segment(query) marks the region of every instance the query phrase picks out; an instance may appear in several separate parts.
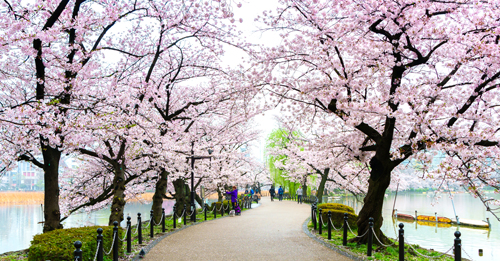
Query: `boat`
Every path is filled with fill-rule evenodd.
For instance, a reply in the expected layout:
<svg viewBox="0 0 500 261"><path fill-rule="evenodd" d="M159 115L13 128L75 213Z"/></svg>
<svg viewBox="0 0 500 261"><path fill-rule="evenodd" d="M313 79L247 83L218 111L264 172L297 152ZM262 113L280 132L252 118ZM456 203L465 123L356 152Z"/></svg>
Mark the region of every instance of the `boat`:
<svg viewBox="0 0 500 261"><path fill-rule="evenodd" d="M490 226L488 221L474 220L469 219L465 219L459 218L460 225L457 221L456 219L451 219L451 223L455 224L462 226L468 226L480 228L489 228Z"/></svg>
<svg viewBox="0 0 500 261"><path fill-rule="evenodd" d="M417 220L420 221L436 222L436 216L419 215L418 217L417 215ZM442 223L452 223L452 220L448 218L444 217L437 217L437 222Z"/></svg>
<svg viewBox="0 0 500 261"><path fill-rule="evenodd" d="M392 215L399 220L400 219L405 220L409 220L413 221L415 220L414 216L407 214L398 214L396 215Z"/></svg>

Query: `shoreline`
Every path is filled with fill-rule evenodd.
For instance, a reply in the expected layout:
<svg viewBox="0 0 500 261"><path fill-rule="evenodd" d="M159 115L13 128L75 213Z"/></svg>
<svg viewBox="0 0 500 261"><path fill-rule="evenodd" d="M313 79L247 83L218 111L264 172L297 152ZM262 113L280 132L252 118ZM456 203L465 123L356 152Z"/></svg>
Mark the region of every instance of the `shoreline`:
<svg viewBox="0 0 500 261"><path fill-rule="evenodd" d="M11 205L27 205L44 204L44 192L40 191L31 191L27 192L13 191L2 191L0 194L0 206ZM153 192L147 192L135 198L129 199L126 201L131 202L136 202L145 200L146 201L151 201L154 194Z"/></svg>

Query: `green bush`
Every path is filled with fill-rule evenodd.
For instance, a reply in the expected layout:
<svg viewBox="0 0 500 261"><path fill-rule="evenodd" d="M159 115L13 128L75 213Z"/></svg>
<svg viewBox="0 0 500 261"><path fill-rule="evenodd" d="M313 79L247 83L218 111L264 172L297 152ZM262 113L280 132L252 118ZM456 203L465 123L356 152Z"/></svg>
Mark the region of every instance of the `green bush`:
<svg viewBox="0 0 500 261"><path fill-rule="evenodd" d="M329 209L338 210L350 213L355 214L355 213L354 209L346 205L341 204L337 203L321 203L323 204L318 204L317 208L325 209Z"/></svg>
<svg viewBox="0 0 500 261"><path fill-rule="evenodd" d="M113 228L112 226L94 226L90 227L73 228L65 229L60 229L41 234L35 235L29 248L28 261L42 261L49 260L54 261L65 260L74 260L73 253L75 249L74 242L78 240L82 242L83 260L86 261L93 261L96 252L97 244L96 238L97 236L97 229L102 227L103 231L104 251L110 251L112 242ZM118 232L118 237L123 238L123 229L120 228ZM122 242L118 240L119 249L121 249ZM112 252L109 257L112 258Z"/></svg>
<svg viewBox="0 0 500 261"><path fill-rule="evenodd" d="M331 218L333 226L337 228L341 227L343 225L344 221L344 214L347 213L348 215L348 222L351 229L357 229L357 223L358 217L356 214L339 210L334 209L322 208L322 219L324 224L329 224L327 223L328 219L328 211L331 211ZM319 209L318 211L318 216L319 214Z"/></svg>
<svg viewBox="0 0 500 261"><path fill-rule="evenodd" d="M221 207L221 202L217 201L219 202L213 202L211 205L210 209L214 210L214 205L218 211ZM231 201L225 200L224 199L222 203L224 207L224 209L226 209L228 204L231 211L232 209ZM238 200L238 203L240 207L240 209L244 209L243 208L242 200ZM221 210L217 212L219 213L223 210Z"/></svg>

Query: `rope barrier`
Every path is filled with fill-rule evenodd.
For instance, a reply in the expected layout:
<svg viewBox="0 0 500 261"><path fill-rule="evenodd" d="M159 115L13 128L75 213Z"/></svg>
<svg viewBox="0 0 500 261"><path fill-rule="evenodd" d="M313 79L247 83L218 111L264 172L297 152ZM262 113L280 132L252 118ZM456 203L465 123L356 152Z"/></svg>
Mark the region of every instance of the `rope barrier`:
<svg viewBox="0 0 500 261"><path fill-rule="evenodd" d="M110 249L109 252L105 253L107 252L103 249L104 254L107 255L108 255L112 252L114 244L116 240L115 241L115 236L116 232L114 232L113 235L113 241Z"/></svg>
<svg viewBox="0 0 500 261"><path fill-rule="evenodd" d="M331 216L329 220L331 222L332 226L334 229L335 230L339 231L339 230L343 228L343 223L341 227L337 229L334 225L331 219Z"/></svg>
<svg viewBox="0 0 500 261"><path fill-rule="evenodd" d="M473 261L473 260L470 255L466 252L464 248L463 247L461 248L464 253L468 256L469 260Z"/></svg>
<svg viewBox="0 0 500 261"><path fill-rule="evenodd" d="M97 245L97 247L95 255L93 260L96 261L99 249L101 241L99 241Z"/></svg>
<svg viewBox="0 0 500 261"><path fill-rule="evenodd" d="M406 238L404 240L407 245L412 249L413 249L414 252L421 256L426 258L433 259L439 258L446 254L452 250L454 246L453 246L445 252L438 256L428 256L423 254L419 252L408 242Z"/></svg>
<svg viewBox="0 0 500 261"><path fill-rule="evenodd" d="M138 233L139 224L137 224L136 227L136 231L133 233L136 234Z"/></svg>
<svg viewBox="0 0 500 261"><path fill-rule="evenodd" d="M148 226L143 227L142 229L148 228L149 227L151 223L151 219L150 219L147 225Z"/></svg>
<svg viewBox="0 0 500 261"><path fill-rule="evenodd" d="M357 238L363 237L364 236L368 233L369 229L367 229L365 233L363 235L359 236L357 236L356 235L352 230L350 227L348 221L347 224L349 230L352 234L356 236L356 239Z"/></svg>
<svg viewBox="0 0 500 261"><path fill-rule="evenodd" d="M125 242L128 232L128 230L129 226L127 225L126 231L125 235L123 239L118 238L119 240L123 242L124 240Z"/></svg>
<svg viewBox="0 0 500 261"><path fill-rule="evenodd" d="M372 226L371 230L372 229L373 234L378 242L383 246L385 247L389 247L395 245L396 241L395 240L392 244L388 245L383 244L379 239L376 234Z"/></svg>

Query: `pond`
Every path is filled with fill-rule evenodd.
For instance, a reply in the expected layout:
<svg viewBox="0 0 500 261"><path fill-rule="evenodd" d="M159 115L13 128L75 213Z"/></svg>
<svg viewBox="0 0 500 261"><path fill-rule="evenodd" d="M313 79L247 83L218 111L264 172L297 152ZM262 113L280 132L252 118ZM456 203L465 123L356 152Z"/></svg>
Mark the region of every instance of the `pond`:
<svg viewBox="0 0 500 261"><path fill-rule="evenodd" d="M405 236L406 240L410 243L419 245L425 248L433 249L438 251L445 252L453 246L454 238L454 231L461 231L462 247L465 252L461 257L468 258L467 254L474 260L491 261L499 259L500 253L500 223L491 213L487 212L485 207L480 200L467 193L459 193L453 194L453 202L450 198L448 193L444 194L438 194L441 198L437 204L433 205L434 193L432 192L426 194L413 192L400 193L396 196L395 209L400 213L414 215L416 210L419 215L427 215L434 216L436 212L438 216L453 218L455 215L454 208L459 219L485 220L489 218L491 225L490 229L471 228L463 226L459 227L455 225L446 227L438 226L433 222L428 223L428 225L417 224L416 222L403 222L404 226ZM382 230L388 237L397 238L398 224L402 222L398 220L393 220L391 216L395 198L395 194L388 194L385 198L383 210L383 223ZM357 201L351 196L343 197L336 199L331 199L331 201L348 205L354 208L357 214L362 209L362 202ZM479 249L483 249L483 256L479 256ZM490 194L493 198L499 195Z"/></svg>

